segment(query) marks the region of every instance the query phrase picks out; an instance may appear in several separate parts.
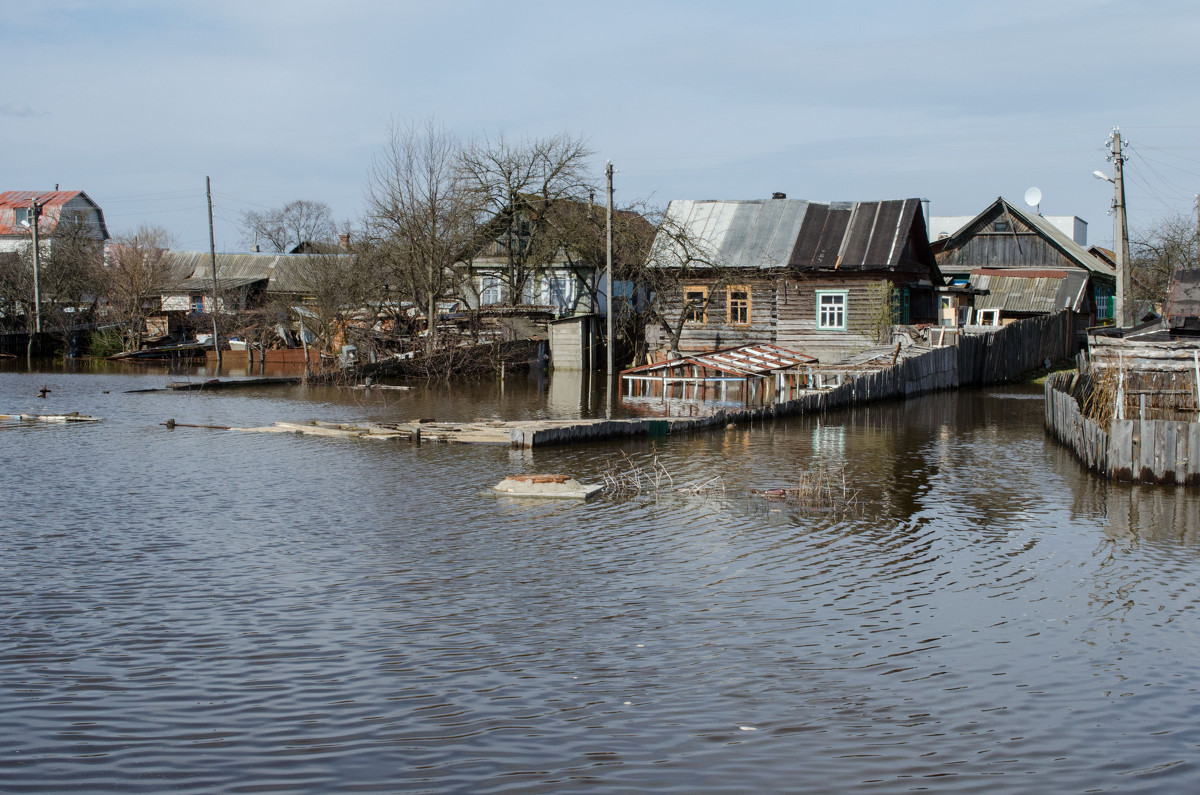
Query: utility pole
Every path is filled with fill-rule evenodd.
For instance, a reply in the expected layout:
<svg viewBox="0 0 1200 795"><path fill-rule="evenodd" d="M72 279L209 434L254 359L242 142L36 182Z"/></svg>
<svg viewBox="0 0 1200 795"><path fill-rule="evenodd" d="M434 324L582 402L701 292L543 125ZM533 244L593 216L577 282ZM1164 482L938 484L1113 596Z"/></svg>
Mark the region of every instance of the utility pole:
<svg viewBox="0 0 1200 795"><path fill-rule="evenodd" d="M206 189L210 238L210 259L212 279L212 305L213 347L216 354L217 368L221 366L222 361L217 322L218 302L218 285L217 268L215 254L215 242L210 177L206 176Z"/></svg>
<svg viewBox="0 0 1200 795"><path fill-rule="evenodd" d="M614 368L614 323L615 297L613 293L613 179L614 169L610 160L606 165L607 200L606 217L606 276L605 285L607 304L606 319L607 361L606 372L611 388L611 384Z"/></svg>
<svg viewBox="0 0 1200 795"><path fill-rule="evenodd" d="M35 196L31 201L29 212L33 246L32 255L34 283L35 331L39 336L42 332L42 324L40 290L40 263L39 224L41 208Z"/></svg>
<svg viewBox="0 0 1200 795"><path fill-rule="evenodd" d="M1111 140L1112 148L1109 158L1114 164L1114 204L1117 239L1116 244L1116 292L1114 317L1118 328L1127 328L1133 325L1131 318L1133 306L1129 295L1131 286L1129 240L1123 177L1123 166L1122 141L1118 126L1114 128Z"/></svg>

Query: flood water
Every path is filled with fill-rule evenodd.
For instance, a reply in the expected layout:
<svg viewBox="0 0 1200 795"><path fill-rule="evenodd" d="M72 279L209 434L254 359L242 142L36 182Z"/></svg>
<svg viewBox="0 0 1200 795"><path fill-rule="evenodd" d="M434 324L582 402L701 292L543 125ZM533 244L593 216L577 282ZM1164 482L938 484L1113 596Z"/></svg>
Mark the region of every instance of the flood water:
<svg viewBox="0 0 1200 795"><path fill-rule="evenodd" d="M374 442L163 427L162 422L251 426L282 420L374 420L560 417L595 414L604 404L576 380L528 378L378 395L299 387L204 393L125 393L164 384L168 376L154 371L30 372L0 364L0 413L81 411L106 418L99 424L0 426L0 791L235 792L429 791L446 792L673 791L903 792L1186 791L1200 787L1200 631L1200 497L1177 488L1114 486L1089 475L1043 432L1040 388L1023 386L954 393L704 434L521 452L502 447ZM552 471L593 483L624 454L647 466L655 456L677 486L720 479L725 491L644 493L577 503L531 502L493 496L486 490L508 474ZM812 465L843 466L862 508L850 516L755 498L748 490L789 486Z"/></svg>

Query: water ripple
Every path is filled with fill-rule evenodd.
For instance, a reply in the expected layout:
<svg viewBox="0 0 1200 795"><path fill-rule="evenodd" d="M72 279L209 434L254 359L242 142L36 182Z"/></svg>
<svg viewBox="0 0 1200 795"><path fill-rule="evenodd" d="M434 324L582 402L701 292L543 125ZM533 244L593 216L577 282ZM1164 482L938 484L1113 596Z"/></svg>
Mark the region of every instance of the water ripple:
<svg viewBox="0 0 1200 795"><path fill-rule="evenodd" d="M1200 502L1183 491L1098 485L1043 437L1040 402L1020 390L947 395L711 434L527 452L460 446L387 446L294 437L169 432L156 424L169 416L217 423L397 415L445 405L451 413L480 417L518 405L533 416L548 404L512 385L452 407L442 393L368 405L329 390L203 396L118 394L149 377L57 376L53 389L108 421L85 429L22 426L0 434L3 522L0 532L0 789L7 791L645 791L1025 791L1034 777L1042 789L1190 789L1196 786L1198 643L1189 629L1200 571ZM724 493L691 494L668 490L579 503L533 502L493 496L488 487L512 472L566 472L592 482L624 455L659 458L678 485L721 478ZM752 498L749 490L790 485L802 468L843 466L865 509L847 516ZM29 377L0 373L12 403L27 391Z"/></svg>

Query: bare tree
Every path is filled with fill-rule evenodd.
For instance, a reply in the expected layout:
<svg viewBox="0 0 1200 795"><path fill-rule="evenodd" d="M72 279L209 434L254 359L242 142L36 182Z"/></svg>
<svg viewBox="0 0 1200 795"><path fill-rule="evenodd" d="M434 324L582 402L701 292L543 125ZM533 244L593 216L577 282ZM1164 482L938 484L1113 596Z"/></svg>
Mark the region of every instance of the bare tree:
<svg viewBox="0 0 1200 795"><path fill-rule="evenodd" d="M21 253L0 252L0 330L9 331L34 331L33 295L33 274Z"/></svg>
<svg viewBox="0 0 1200 795"><path fill-rule="evenodd" d="M1132 293L1134 298L1159 304L1164 300L1172 271L1177 268L1187 269L1200 267L1200 241L1198 237L1197 219L1189 214L1173 214L1165 217L1153 226L1143 230L1131 242L1132 253L1131 260Z"/></svg>
<svg viewBox="0 0 1200 795"><path fill-rule="evenodd" d="M559 239L553 234L556 206L564 201L585 202L594 191L588 161L593 153L582 138L561 134L549 137L512 142L502 136L495 139L481 138L464 148L459 159L460 177L473 195L485 241L496 241L506 262L503 272L496 274L506 286L511 303L523 303L529 278L538 270L551 263L558 252Z"/></svg>
<svg viewBox="0 0 1200 795"><path fill-rule="evenodd" d="M40 262L40 273L44 328L56 337L69 354L73 330L93 319L101 291L103 272L102 244L95 236L95 230L83 214L71 213L60 218L51 237L49 249Z"/></svg>
<svg viewBox="0 0 1200 795"><path fill-rule="evenodd" d="M368 224L377 255L398 293L397 298L410 297L427 315L427 347L431 353L436 346L438 301L456 293L458 278L454 267L475 238L476 198L460 181L458 172L460 148L458 140L437 121L430 119L420 125L392 126L387 144L374 161L366 190Z"/></svg>
<svg viewBox="0 0 1200 795"><path fill-rule="evenodd" d="M665 346L671 353L678 353L681 336L686 324L706 317L713 300L731 280L733 272L714 246L664 211L657 219L653 243L645 260L631 264L623 275L642 287L650 297L643 314L649 323L660 328L664 336Z"/></svg>
<svg viewBox="0 0 1200 795"><path fill-rule="evenodd" d="M117 238L107 250L103 274L103 290L110 316L122 326L125 332L125 351L140 349L145 333L147 316L161 307L161 292L170 280L171 273L164 255L170 244L170 238L163 228L142 226L135 233Z"/></svg>
<svg viewBox="0 0 1200 795"><path fill-rule="evenodd" d="M299 315L298 320L319 339L321 350L332 351L339 336L344 336L352 323L374 324L374 318L368 308L368 296L374 286L368 274L361 266L361 261L357 254L349 252L320 252L294 257L276 267L288 269L285 277L290 287L305 297L302 307L292 307L292 313Z"/></svg>
<svg viewBox="0 0 1200 795"><path fill-rule="evenodd" d="M98 296L101 273L101 244L84 216L74 213L66 213L58 220L52 234L42 239L39 257L39 289L44 330L56 337L64 344L69 340L71 329L90 320ZM15 328L23 320L26 331L34 331L33 247L31 241L0 263L0 313L4 327Z"/></svg>
<svg viewBox="0 0 1200 795"><path fill-rule="evenodd" d="M322 202L301 199L290 202L281 207L267 210L263 212L249 211L243 214L242 225L246 235L245 242L249 243L258 240L264 241L271 251L286 252L306 244L327 242L336 239L337 229L330 206Z"/></svg>

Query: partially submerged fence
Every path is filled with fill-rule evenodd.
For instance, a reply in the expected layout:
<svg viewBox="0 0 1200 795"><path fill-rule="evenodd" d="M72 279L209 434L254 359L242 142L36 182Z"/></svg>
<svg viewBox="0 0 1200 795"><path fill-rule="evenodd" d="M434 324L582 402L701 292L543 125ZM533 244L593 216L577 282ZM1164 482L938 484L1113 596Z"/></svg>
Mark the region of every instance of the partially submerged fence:
<svg viewBox="0 0 1200 795"><path fill-rule="evenodd" d="M1045 423L1052 435L1071 449L1088 469L1113 479L1127 481L1200 485L1200 422L1144 419L1111 419L1106 428L1086 415L1079 406L1087 382L1076 373L1063 372L1051 375L1046 381Z"/></svg>
<svg viewBox="0 0 1200 795"><path fill-rule="evenodd" d="M936 348L924 354L899 361L893 366L845 379L839 386L754 408L723 410L699 417L630 420L584 421L568 426L512 430L511 444L515 447L534 447L619 437L646 435L655 436L724 426L730 423L750 423L773 418L824 412L870 402L901 399L939 390L978 386L1014 380L1049 359L1054 361L1070 354L1072 347L1070 318L1065 314L1019 321L988 334L986 339L965 347L960 345Z"/></svg>

